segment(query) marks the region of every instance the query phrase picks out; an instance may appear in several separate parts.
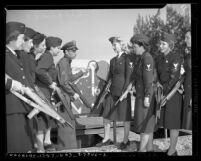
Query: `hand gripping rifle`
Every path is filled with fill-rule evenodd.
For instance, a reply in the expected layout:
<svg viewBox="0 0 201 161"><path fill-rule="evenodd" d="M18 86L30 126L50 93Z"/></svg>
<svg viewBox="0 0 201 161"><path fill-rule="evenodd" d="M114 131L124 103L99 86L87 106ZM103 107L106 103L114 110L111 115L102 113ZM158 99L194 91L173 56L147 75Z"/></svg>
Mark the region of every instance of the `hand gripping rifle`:
<svg viewBox="0 0 201 161"><path fill-rule="evenodd" d="M111 79L110 78L103 92L102 93L101 97L100 98L97 103L96 108L97 109L98 109L100 105L104 100L106 96L109 92L109 88L110 88L112 81L111 83Z"/></svg>
<svg viewBox="0 0 201 161"><path fill-rule="evenodd" d="M133 80L127 87L126 89L122 94L119 99L115 102L115 106L120 102L124 100L127 96L128 94L131 90L133 85Z"/></svg>
<svg viewBox="0 0 201 161"><path fill-rule="evenodd" d="M90 104L82 94L76 85L77 84L75 84L71 82L69 82L69 84L74 91L80 96L79 98L80 100L86 107L91 109L92 108Z"/></svg>
<svg viewBox="0 0 201 161"><path fill-rule="evenodd" d="M25 97L21 94L13 90L10 90L10 92L20 99L28 104L33 107L35 108L28 114L28 118L31 119L34 115L38 113L38 111L41 111L50 116L58 121L62 124L71 126L73 129L73 126L68 122L54 110L52 106L49 105L36 94L33 89L32 89L28 87L23 86L22 89L23 87L24 94L30 98L31 99L29 99ZM9 78L13 80L10 76L7 75Z"/></svg>
<svg viewBox="0 0 201 161"><path fill-rule="evenodd" d="M184 80L184 76L181 76L180 78L172 89L167 95L168 96L166 96L161 100L159 110L157 111L156 118L157 120L157 118L160 119L160 113L161 107L163 107L165 105L167 101L171 99L179 89L182 84Z"/></svg>

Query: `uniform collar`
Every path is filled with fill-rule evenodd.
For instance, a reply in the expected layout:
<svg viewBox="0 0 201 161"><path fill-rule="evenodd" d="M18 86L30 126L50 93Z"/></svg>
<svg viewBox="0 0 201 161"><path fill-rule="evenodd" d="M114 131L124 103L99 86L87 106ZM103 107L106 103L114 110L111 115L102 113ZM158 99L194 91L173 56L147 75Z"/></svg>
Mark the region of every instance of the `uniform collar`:
<svg viewBox="0 0 201 161"><path fill-rule="evenodd" d="M64 58L67 59L68 62L71 63L73 61L65 54L64 53Z"/></svg>
<svg viewBox="0 0 201 161"><path fill-rule="evenodd" d="M6 46L8 50L10 50L13 55L17 56L16 52L13 50L7 45Z"/></svg>

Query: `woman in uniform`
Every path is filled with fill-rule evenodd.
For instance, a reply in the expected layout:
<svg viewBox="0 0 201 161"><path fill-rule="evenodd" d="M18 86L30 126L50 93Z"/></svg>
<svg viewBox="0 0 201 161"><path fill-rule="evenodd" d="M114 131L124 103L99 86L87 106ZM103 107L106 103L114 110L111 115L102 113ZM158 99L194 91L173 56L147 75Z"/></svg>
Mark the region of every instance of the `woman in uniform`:
<svg viewBox="0 0 201 161"><path fill-rule="evenodd" d="M134 128L131 130L136 133L140 133L140 145L139 152L142 152L153 151L153 133L155 129L155 103L154 90L153 86L155 78L154 77L155 64L152 56L149 52L149 38L146 36L142 34L136 34L131 38L130 42L132 43L134 51L139 58L134 69L133 76L134 84L136 91L135 109L134 116Z"/></svg>
<svg viewBox="0 0 201 161"><path fill-rule="evenodd" d="M122 40L121 40L117 37L112 37L108 39L111 43L114 50L117 55L110 60L110 67L109 71L108 80L112 80L111 81L110 91L103 105L104 109L103 114L104 122L103 120L104 126L104 138L101 143L98 143L97 146L109 145L113 142L110 139L110 133L111 121L123 121L124 123L124 137L123 141L120 145L120 149L124 149L131 143L128 139L130 129L131 113L131 104L130 95L127 96L123 101L119 102L116 106L114 105L121 95L125 90L130 82L130 78L132 70L132 65L130 65L130 61L124 50L125 46Z"/></svg>
<svg viewBox="0 0 201 161"><path fill-rule="evenodd" d="M175 41L175 36L171 34L163 33L161 37L160 44L160 50L162 54L162 55L158 57L157 64L158 79L163 88L163 92L164 98L170 92L179 79L180 77L180 73L182 60L179 54L177 53L173 53L172 51L174 47ZM178 92L176 92L172 97L171 99L167 101L166 105L162 107L161 112L161 116L159 122L159 126L161 126L170 130L170 146L167 152L167 155L177 155L176 146L181 125L181 119L182 95Z"/></svg>
<svg viewBox="0 0 201 161"><path fill-rule="evenodd" d="M184 97L183 114L182 129L191 130L192 130L192 102L191 85L191 51L191 30L189 29L187 29L187 31L185 35L185 39L186 45L187 47L185 51L184 62L185 77L184 82Z"/></svg>
<svg viewBox="0 0 201 161"><path fill-rule="evenodd" d="M62 41L60 38L56 37L48 37L45 39L46 45L46 49L45 53L41 56L37 62L36 71L36 85L38 85L41 90L45 95L49 102L51 101L51 96L54 89L55 91L57 87L56 85L57 77L57 73L54 62L53 57L58 55L60 51L60 48ZM41 152L44 152L44 150L54 150L55 148L52 144L50 136L51 129L55 124L54 120L50 118L50 117L43 113L40 113L38 119L40 123L39 124L37 136L38 144L39 148Z"/></svg>

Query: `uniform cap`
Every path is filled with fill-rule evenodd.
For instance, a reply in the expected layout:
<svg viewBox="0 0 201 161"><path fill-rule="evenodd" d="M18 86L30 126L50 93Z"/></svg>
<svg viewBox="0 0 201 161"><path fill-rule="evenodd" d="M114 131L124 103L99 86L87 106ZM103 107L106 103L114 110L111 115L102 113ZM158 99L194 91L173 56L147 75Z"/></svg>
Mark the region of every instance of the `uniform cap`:
<svg viewBox="0 0 201 161"><path fill-rule="evenodd" d="M17 31L21 34L23 34L25 30L25 24L18 22L7 22L6 25L6 38L7 40L9 36L10 37L13 33Z"/></svg>
<svg viewBox="0 0 201 161"><path fill-rule="evenodd" d="M123 41L119 38L121 37L112 36L114 37L110 37L108 40L113 44L115 42L121 42Z"/></svg>
<svg viewBox="0 0 201 161"><path fill-rule="evenodd" d="M46 46L47 48L60 46L62 42L62 40L60 38L56 37L47 37L46 40Z"/></svg>
<svg viewBox="0 0 201 161"><path fill-rule="evenodd" d="M169 44L175 43L176 41L176 39L174 35L173 34L169 34L164 32L161 37L161 41L164 41L168 43Z"/></svg>
<svg viewBox="0 0 201 161"><path fill-rule="evenodd" d="M61 49L62 50L67 50L71 49L78 50L78 49L76 45L76 41L73 40L73 41L68 42L63 45Z"/></svg>
<svg viewBox="0 0 201 161"><path fill-rule="evenodd" d="M45 35L38 32L36 32L33 38L33 43L34 45L38 45L47 37Z"/></svg>
<svg viewBox="0 0 201 161"><path fill-rule="evenodd" d="M131 43L139 42L145 45L148 45L149 43L149 39L146 35L142 34L137 34L133 36L130 40Z"/></svg>
<svg viewBox="0 0 201 161"><path fill-rule="evenodd" d="M25 27L24 35L30 38L30 39L34 39L33 38L36 34L36 32L32 29L28 27Z"/></svg>

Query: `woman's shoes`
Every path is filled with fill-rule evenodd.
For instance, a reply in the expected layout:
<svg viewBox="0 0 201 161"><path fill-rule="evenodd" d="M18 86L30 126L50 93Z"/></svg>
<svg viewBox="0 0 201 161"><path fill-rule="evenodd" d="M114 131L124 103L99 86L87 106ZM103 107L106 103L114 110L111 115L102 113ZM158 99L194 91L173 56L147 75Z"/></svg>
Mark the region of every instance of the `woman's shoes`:
<svg viewBox="0 0 201 161"><path fill-rule="evenodd" d="M177 150L173 153L170 155L168 155L168 150L166 150L165 153L169 156L178 156Z"/></svg>
<svg viewBox="0 0 201 161"><path fill-rule="evenodd" d="M101 142L96 144L96 147L107 146L113 144L113 143L109 138L106 142L102 142L101 140Z"/></svg>
<svg viewBox="0 0 201 161"><path fill-rule="evenodd" d="M128 149L126 148L130 145L130 141L128 139L127 143L121 142L121 145L120 143L119 149L123 150Z"/></svg>
<svg viewBox="0 0 201 161"><path fill-rule="evenodd" d="M56 150L54 146L52 145L54 144L44 144L44 149L47 151L55 151Z"/></svg>

